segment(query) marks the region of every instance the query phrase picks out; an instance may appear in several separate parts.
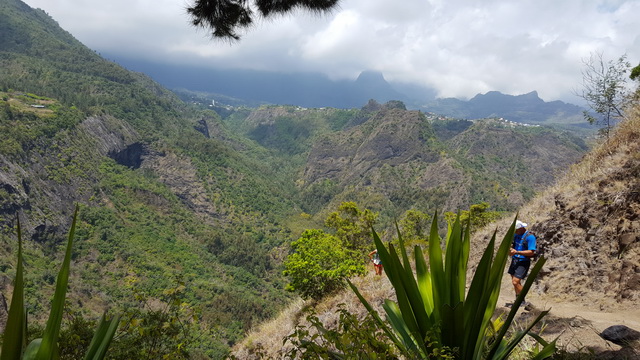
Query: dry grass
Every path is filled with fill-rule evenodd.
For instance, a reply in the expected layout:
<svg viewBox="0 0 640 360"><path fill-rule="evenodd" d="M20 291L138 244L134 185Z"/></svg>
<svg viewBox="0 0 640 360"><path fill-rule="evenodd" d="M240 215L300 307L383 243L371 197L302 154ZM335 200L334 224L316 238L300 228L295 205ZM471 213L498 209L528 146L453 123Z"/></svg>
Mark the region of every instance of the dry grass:
<svg viewBox="0 0 640 360"><path fill-rule="evenodd" d="M285 348L283 346L283 340L298 324L304 308L308 306L308 303L299 298L294 301L274 319L264 323L249 332L243 341L235 346L232 352L234 356L240 359L259 359L253 354L258 350L264 350L271 358L281 358L282 352Z"/></svg>
<svg viewBox="0 0 640 360"><path fill-rule="evenodd" d="M317 303L298 299L293 302L274 319L264 323L250 332L245 339L234 347L232 354L240 359L260 359L264 358L283 359L289 344L283 344L283 340L287 335L291 334L297 325L308 326L306 318L312 308L324 326L335 327L339 321L338 306L342 304L346 310L361 317L366 316L367 311L350 289L346 289L328 297ZM395 299L394 291L386 276L375 276L372 269L367 275L350 279L353 283L376 310L382 315L382 305L385 299ZM255 355L256 351L262 352L262 357Z"/></svg>

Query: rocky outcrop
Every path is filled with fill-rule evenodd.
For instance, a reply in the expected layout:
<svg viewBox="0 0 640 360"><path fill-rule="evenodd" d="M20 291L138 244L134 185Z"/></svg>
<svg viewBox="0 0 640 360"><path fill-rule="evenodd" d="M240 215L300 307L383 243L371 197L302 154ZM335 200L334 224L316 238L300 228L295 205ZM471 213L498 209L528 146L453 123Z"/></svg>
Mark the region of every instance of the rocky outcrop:
<svg viewBox="0 0 640 360"><path fill-rule="evenodd" d="M549 218L538 223L536 228L544 242L545 252L548 259L547 274L540 281L561 285L563 291L574 291L578 293L589 291L604 294L618 301L640 301L640 201L640 159L628 158L620 167L610 167L606 175L594 173L595 182L580 187L579 192L572 192L554 195L554 210L549 214ZM568 273L573 273L575 281L572 285L559 280L567 277ZM551 291L557 291L553 285Z"/></svg>
<svg viewBox="0 0 640 360"><path fill-rule="evenodd" d="M210 138L209 128L207 123L206 119L200 119L202 120L198 120L196 125L194 127L195 130L203 134L206 138Z"/></svg>
<svg viewBox="0 0 640 360"><path fill-rule="evenodd" d="M424 133L429 131L429 126L427 120L419 111L407 111L395 108L385 108L380 111L364 125L353 128L342 134L327 136L314 145L309 155L303 177L305 184L311 184L319 180L332 179L339 181L350 182L385 164L389 166L397 166L412 161L420 161L426 163L431 163L438 160L439 154L425 145Z"/></svg>
<svg viewBox="0 0 640 360"><path fill-rule="evenodd" d="M124 150L139 138L138 134L130 125L125 122L110 116L105 115L101 116L95 116L89 117L82 122L78 128L92 139L99 154L104 156L118 153Z"/></svg>
<svg viewBox="0 0 640 360"><path fill-rule="evenodd" d="M140 142L136 142L127 146L123 149L119 151L112 151L108 153L108 156L115 160L119 164L128 167L132 169L137 169L141 167L142 161L143 156L148 155L149 151L148 146Z"/></svg>
<svg viewBox="0 0 640 360"><path fill-rule="evenodd" d="M0 170L0 216L6 220L12 217L22 209L31 209L29 194L31 189L30 182L26 173L23 169L5 157L0 154L0 167L4 170Z"/></svg>
<svg viewBox="0 0 640 360"><path fill-rule="evenodd" d="M29 216L22 219L24 237L42 243L50 240L64 237L69 224L75 203L86 201L91 195L90 190L97 179L97 169L95 165L102 161L102 156L120 154L135 142L138 137L137 133L127 124L107 115L88 117L74 129L59 133L55 141L41 140L19 159L8 158L0 155L0 224L8 225L14 223L16 214L26 211L30 212Z"/></svg>
<svg viewBox="0 0 640 360"><path fill-rule="evenodd" d="M583 303L605 310L623 306L639 306L640 302L640 159L640 115L636 109L636 114L620 125L613 136L590 153L555 185L521 209L519 217L531 225L531 229L538 238L539 253L548 259L533 289L544 296ZM483 230L478 236L487 236L496 226ZM506 229L509 219L497 224L498 229Z"/></svg>
<svg viewBox="0 0 640 360"><path fill-rule="evenodd" d="M147 151L141 159L141 168L151 170L157 175L159 180L170 188L173 193L191 210L199 216L205 222L212 225L219 225L219 221L223 221L223 215L207 195L207 191L203 182L198 176L196 167L192 163L190 159L173 153L168 153L153 151Z"/></svg>

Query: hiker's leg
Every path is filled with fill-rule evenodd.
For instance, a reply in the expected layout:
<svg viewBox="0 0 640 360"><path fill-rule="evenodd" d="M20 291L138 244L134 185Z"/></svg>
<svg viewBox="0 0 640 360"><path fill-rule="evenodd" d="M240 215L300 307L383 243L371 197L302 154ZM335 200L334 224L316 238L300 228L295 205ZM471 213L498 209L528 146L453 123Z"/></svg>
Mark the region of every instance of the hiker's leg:
<svg viewBox="0 0 640 360"><path fill-rule="evenodd" d="M516 296L516 297L519 295L523 288L523 286L521 282L522 279L512 275L512 284L513 284Z"/></svg>

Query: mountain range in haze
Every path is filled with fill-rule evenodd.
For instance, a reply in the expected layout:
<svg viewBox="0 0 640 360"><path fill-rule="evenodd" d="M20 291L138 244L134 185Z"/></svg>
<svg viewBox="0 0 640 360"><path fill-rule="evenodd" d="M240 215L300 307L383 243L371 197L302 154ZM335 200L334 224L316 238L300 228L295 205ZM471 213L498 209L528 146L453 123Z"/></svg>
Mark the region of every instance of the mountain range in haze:
<svg viewBox="0 0 640 360"><path fill-rule="evenodd" d="M535 91L520 95L508 95L495 91L479 94L467 101L454 98L436 98L436 90L417 85L387 81L382 73L375 71L363 71L354 81L344 80L333 80L321 73L284 73L252 70L230 69L226 70L155 63L124 58L117 56L107 56L129 69L145 73L166 87L173 89L186 89L210 94L212 99L222 103L230 97L250 105L265 104L282 104L309 107L359 108L372 99L382 103L393 100L399 100L405 103L408 109L420 110L457 118L472 119L492 117L503 118L521 123L548 124L557 124L574 127L585 127L586 123L583 118L583 107L559 101L544 102Z"/></svg>

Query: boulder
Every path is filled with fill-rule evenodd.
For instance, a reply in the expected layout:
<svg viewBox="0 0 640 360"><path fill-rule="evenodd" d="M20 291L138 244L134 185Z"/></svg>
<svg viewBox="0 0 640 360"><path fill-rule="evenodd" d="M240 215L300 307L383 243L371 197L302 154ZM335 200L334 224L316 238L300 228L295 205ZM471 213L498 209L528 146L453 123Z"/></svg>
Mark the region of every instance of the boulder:
<svg viewBox="0 0 640 360"><path fill-rule="evenodd" d="M624 325L615 325L607 328L600 333L599 336L608 341L610 341L616 344L624 347L629 346L636 341L640 340L640 332L630 328Z"/></svg>

